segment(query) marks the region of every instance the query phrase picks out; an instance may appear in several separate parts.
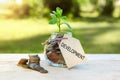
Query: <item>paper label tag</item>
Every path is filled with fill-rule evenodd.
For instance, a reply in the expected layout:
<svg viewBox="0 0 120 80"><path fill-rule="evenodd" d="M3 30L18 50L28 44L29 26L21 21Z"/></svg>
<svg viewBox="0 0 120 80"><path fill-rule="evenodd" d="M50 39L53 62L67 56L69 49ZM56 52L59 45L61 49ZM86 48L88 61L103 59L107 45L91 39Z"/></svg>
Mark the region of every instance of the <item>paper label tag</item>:
<svg viewBox="0 0 120 80"><path fill-rule="evenodd" d="M69 39L65 39L61 40L60 45L59 43L59 47L63 56L65 61L68 68L70 68L74 67L74 66L79 64L86 60L86 57L83 49L81 45L79 40L75 38L71 37L66 34L65 34L63 38L67 38Z"/></svg>

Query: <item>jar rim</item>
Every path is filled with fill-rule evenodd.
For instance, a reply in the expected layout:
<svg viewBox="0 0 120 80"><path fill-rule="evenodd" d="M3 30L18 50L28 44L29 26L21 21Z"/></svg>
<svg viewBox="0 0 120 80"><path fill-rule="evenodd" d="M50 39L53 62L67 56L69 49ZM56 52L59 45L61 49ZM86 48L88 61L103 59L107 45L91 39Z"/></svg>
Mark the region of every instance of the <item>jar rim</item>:
<svg viewBox="0 0 120 80"><path fill-rule="evenodd" d="M50 34L57 34L55 35L60 34L72 34L72 32L67 32L63 31L65 32L53 32Z"/></svg>

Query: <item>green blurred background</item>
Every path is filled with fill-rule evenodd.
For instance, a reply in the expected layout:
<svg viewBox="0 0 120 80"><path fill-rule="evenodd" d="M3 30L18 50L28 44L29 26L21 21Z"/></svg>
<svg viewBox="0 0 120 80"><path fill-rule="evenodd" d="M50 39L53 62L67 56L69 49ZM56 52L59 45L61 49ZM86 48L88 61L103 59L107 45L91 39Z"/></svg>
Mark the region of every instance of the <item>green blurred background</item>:
<svg viewBox="0 0 120 80"><path fill-rule="evenodd" d="M72 26L74 32L73 36L79 39L86 53L92 53L90 54L101 53L109 53L107 54L116 53L120 54L120 0L0 0L0 53L43 53L44 47L41 43L48 39L50 36L52 32L56 32L58 30L57 29L56 25L49 25L48 23L50 19L49 13L54 10L58 6L62 8L64 12L63 11L63 15L66 15L68 23ZM62 28L63 30L67 30L66 29L63 25Z"/></svg>

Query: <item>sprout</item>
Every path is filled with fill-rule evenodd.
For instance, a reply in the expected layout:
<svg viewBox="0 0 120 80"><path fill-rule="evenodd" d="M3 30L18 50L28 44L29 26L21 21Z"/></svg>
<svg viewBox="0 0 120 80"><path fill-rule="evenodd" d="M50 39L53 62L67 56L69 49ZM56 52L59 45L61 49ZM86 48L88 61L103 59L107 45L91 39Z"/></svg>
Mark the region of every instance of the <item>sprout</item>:
<svg viewBox="0 0 120 80"><path fill-rule="evenodd" d="M61 30L61 25L65 24L69 29L71 32L72 30L72 29L70 25L66 22L63 22L64 19L65 21L67 17L62 15L63 11L61 8L57 7L56 10L57 11L52 11L52 13L50 13L51 18L52 18L49 23L50 24L57 24L59 31L60 34Z"/></svg>

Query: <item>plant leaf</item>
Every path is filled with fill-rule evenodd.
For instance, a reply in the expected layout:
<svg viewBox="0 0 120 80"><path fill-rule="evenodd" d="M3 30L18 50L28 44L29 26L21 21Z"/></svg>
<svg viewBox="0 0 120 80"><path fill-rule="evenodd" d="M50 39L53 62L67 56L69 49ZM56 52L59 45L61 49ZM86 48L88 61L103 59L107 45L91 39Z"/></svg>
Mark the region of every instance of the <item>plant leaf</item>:
<svg viewBox="0 0 120 80"><path fill-rule="evenodd" d="M60 18L66 20L68 18L65 16L63 16Z"/></svg>
<svg viewBox="0 0 120 80"><path fill-rule="evenodd" d="M54 11L51 12L54 14L56 14L56 12Z"/></svg>
<svg viewBox="0 0 120 80"><path fill-rule="evenodd" d="M71 32L72 32L72 27L66 22L62 22L61 25L64 24L68 27Z"/></svg>
<svg viewBox="0 0 120 80"><path fill-rule="evenodd" d="M63 12L61 8L57 7L56 10L56 14L58 17L62 16L62 12Z"/></svg>
<svg viewBox="0 0 120 80"><path fill-rule="evenodd" d="M52 13L50 13L50 15L52 18L56 18L56 15Z"/></svg>
<svg viewBox="0 0 120 80"><path fill-rule="evenodd" d="M57 23L57 19L53 19L48 23L51 24L56 24Z"/></svg>

